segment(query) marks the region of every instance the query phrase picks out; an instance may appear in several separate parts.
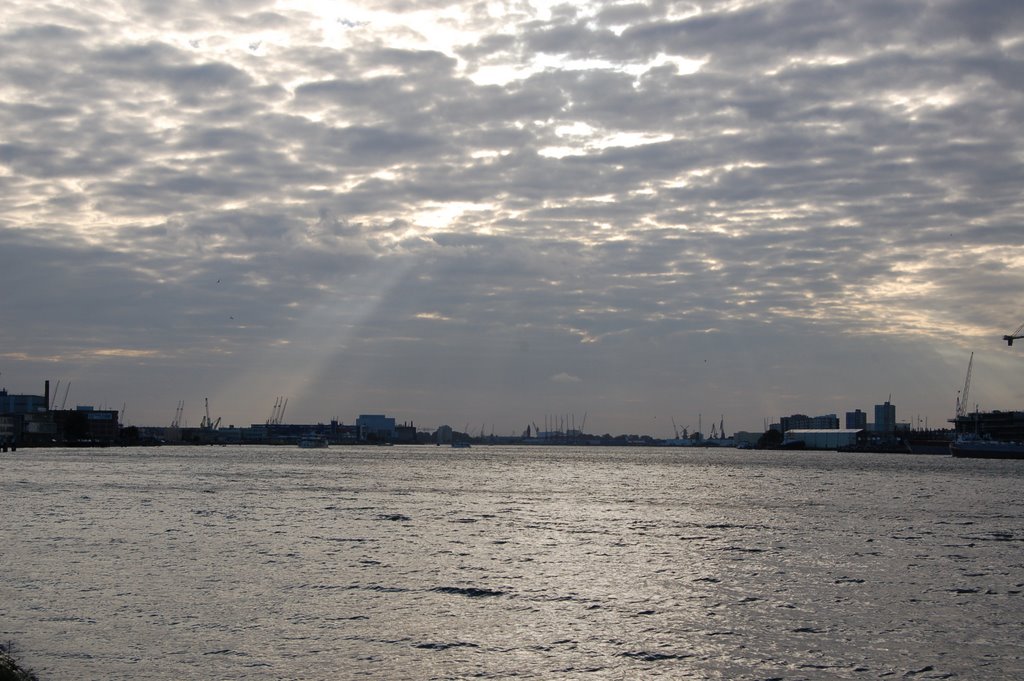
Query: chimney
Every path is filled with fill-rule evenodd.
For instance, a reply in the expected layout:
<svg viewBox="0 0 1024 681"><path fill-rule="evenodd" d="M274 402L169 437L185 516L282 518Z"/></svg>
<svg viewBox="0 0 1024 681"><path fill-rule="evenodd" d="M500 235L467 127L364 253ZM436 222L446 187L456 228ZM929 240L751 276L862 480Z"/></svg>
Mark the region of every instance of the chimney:
<svg viewBox="0 0 1024 681"><path fill-rule="evenodd" d="M44 385L44 395L46 410L49 411L50 405L50 384L49 380L45 380Z"/></svg>

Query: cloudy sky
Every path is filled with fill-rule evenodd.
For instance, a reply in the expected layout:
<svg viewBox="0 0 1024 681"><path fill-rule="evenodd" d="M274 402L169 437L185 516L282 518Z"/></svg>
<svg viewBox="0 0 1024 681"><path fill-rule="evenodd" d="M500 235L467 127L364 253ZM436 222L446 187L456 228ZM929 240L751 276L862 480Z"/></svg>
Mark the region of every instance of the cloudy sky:
<svg viewBox="0 0 1024 681"><path fill-rule="evenodd" d="M224 423L263 422L279 395L289 399L286 421L311 422L381 412L421 425L517 432L551 414L570 414L590 432L672 434L672 418L682 427L724 418L727 430L758 428L782 414L868 410L891 395L900 420L940 424L951 415L971 351L976 352L970 401L984 408L1024 408L1024 347L1008 348L999 338L1024 322L1024 11L1020 0L756 0L559 3L525 1L93 0L88 3L5 0L0 17L0 384L13 392L40 392L43 378L71 385L68 403L122 408L131 424L167 425L181 399L190 425L199 424L204 396Z"/></svg>

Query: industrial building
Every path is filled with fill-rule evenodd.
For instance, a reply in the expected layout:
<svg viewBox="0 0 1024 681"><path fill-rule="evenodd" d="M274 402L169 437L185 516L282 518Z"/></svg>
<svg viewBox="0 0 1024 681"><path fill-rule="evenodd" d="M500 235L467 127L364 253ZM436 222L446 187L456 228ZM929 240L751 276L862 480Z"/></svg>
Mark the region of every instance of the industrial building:
<svg viewBox="0 0 1024 681"><path fill-rule="evenodd" d="M833 429L796 429L785 432L785 440L792 442L804 442L804 449L825 450L836 450L846 448L854 448L865 443L866 439L866 431L859 429Z"/></svg>
<svg viewBox="0 0 1024 681"><path fill-rule="evenodd" d="M0 443L12 446L35 446L61 444L88 445L107 445L117 442L120 434L119 414L118 410L97 410L90 406L79 406L71 410L50 410L50 390L49 381L44 381L44 395L20 394L11 394L5 389L0 389Z"/></svg>
<svg viewBox="0 0 1024 681"><path fill-rule="evenodd" d="M387 417L382 414L366 414L359 416L356 420L356 424L360 440L370 442L393 442L396 430L396 419L392 417Z"/></svg>
<svg viewBox="0 0 1024 681"><path fill-rule="evenodd" d="M992 411L990 412L981 412L967 413L957 417L953 422L957 433L974 434L982 437L1000 441L1024 442L1024 411Z"/></svg>
<svg viewBox="0 0 1024 681"><path fill-rule="evenodd" d="M40 412L48 411L48 400L46 396L23 394L9 394L6 389L0 389L0 414L22 414Z"/></svg>

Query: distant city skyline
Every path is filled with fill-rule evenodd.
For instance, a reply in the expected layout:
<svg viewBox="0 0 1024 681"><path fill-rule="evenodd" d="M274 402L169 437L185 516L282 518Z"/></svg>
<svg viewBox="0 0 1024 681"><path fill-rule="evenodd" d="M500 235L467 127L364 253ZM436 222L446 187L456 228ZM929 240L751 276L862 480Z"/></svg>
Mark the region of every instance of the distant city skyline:
<svg viewBox="0 0 1024 681"><path fill-rule="evenodd" d="M511 434L550 414L583 414L603 432L671 436L674 428L724 418L728 430L755 430L784 414L869 412L891 395L900 421L951 419L971 352L975 352L971 400L983 409L1024 409L1024 348L1000 340L1024 322L1023 94L1024 5L1014 0L810 4L795 0L621 3L301 2L292 0L48 3L8 0L0 13L0 383L12 392L36 392L44 379L72 384L69 400L126 409L129 423L169 424L180 400L197 423L205 397L224 423L263 422L280 395L289 398L288 418L304 423L378 412L434 427L458 418Z"/></svg>
<svg viewBox="0 0 1024 681"><path fill-rule="evenodd" d="M287 418L288 398L279 395L265 419L252 419L229 423L210 408L208 398L204 398L198 419L191 419L183 399L177 403L171 422L133 423L126 418L126 402L119 409L112 404L77 400L68 403L69 386L61 393L61 384L51 385L44 381L43 391L12 392L0 384L0 413L27 413L50 409L56 411L92 410L111 411L116 414L122 428L132 425L150 427L229 429L272 424L297 425L356 424L365 419L386 420L392 424L412 427L421 432L431 432L445 428L477 437L489 435L517 437L530 432L533 438L543 434L635 435L662 439L685 438L693 436L724 438L740 432L760 433L773 428L783 432L793 429L837 429L841 427L874 431L894 432L900 427L908 427L913 430L931 430L952 429L952 425L947 419L932 424L926 417L897 414L896 406L888 401L873 405L874 421L867 421L868 413L858 408L845 413L845 421L836 413L828 412L814 415L797 412L765 418L760 429L727 428L722 414L717 419L698 413L695 425L685 424L670 416L671 429L668 435L654 432L635 431L611 432L592 422L587 428L589 413L579 415L575 413L545 414L538 419L527 418L523 428L500 431L491 423L466 422L461 428L456 425L464 420L460 415L453 415L439 423L422 424L392 413L345 415L303 421Z"/></svg>

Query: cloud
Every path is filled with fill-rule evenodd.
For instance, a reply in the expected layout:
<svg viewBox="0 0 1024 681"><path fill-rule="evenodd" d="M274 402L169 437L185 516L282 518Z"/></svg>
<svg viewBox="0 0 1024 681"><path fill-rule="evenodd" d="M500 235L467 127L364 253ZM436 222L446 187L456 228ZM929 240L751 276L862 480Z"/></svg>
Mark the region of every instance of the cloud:
<svg viewBox="0 0 1024 681"><path fill-rule="evenodd" d="M551 381L557 383L579 383L582 379L564 372L553 375L550 379Z"/></svg>
<svg viewBox="0 0 1024 681"><path fill-rule="evenodd" d="M1022 86L1019 3L928 0L840 4L779 0L738 7L714 1L691 6L598 3L545 10L443 2L434 13L408 3L366 3L340 17L271 2L125 3L121 13L15 1L0 10L5 57L0 68L0 287L19 292L0 301L1 333L6 379L35 383L44 358L65 357L61 370L115 393L134 390L135 419L169 409L136 385L167 381L163 394L212 394L236 422L259 420L282 385L296 392L289 413L308 420L367 411L362 398L421 423L505 418L516 430L537 411L588 410L603 430L642 431L650 412L726 412L727 422L754 427L784 411L842 411L899 390L892 377L921 386L906 406L941 420L962 376L964 353L992 342L992 366L1011 366L997 339L1024 319L1011 294L1024 286L1020 217ZM991 406L1010 408L1020 389L993 378ZM588 396L566 394L577 376L587 376Z"/></svg>

